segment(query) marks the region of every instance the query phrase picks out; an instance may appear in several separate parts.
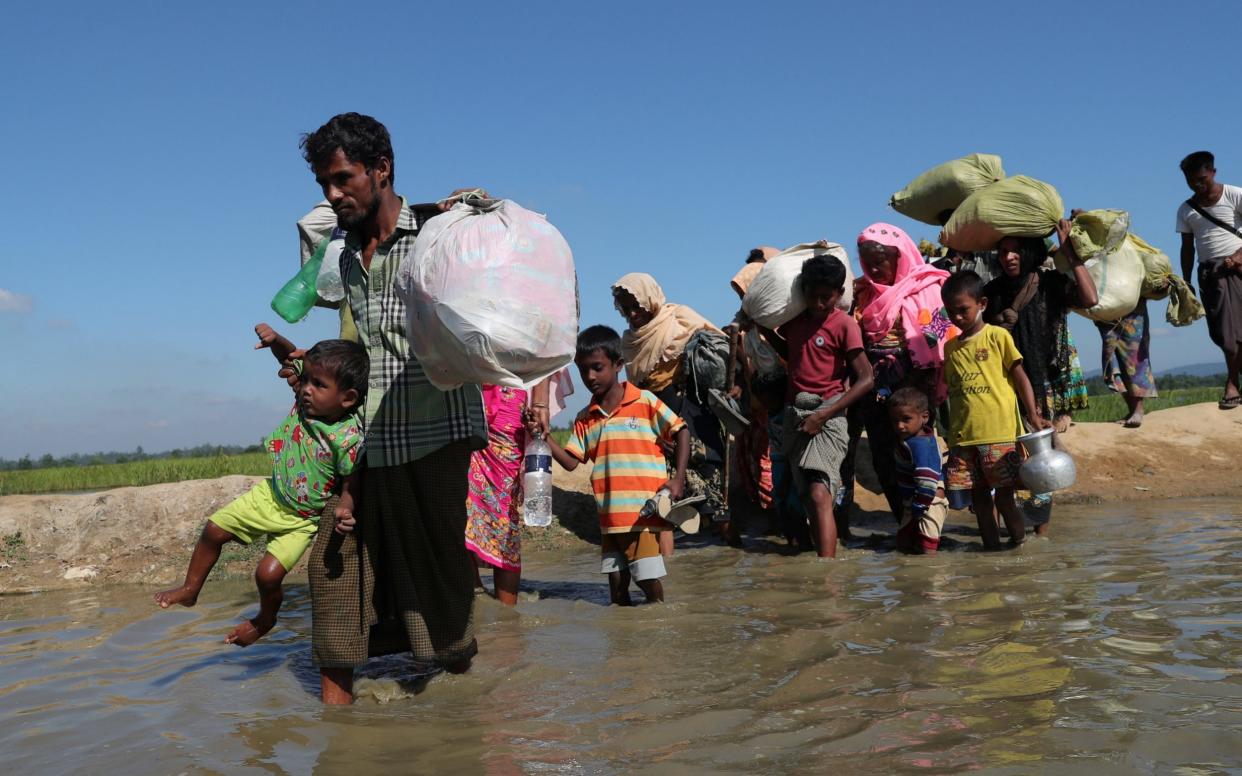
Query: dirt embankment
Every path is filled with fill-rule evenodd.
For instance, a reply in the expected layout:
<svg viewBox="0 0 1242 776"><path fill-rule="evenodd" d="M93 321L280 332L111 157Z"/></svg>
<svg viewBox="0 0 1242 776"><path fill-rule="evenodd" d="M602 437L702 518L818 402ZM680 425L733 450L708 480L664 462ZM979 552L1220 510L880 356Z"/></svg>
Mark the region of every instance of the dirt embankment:
<svg viewBox="0 0 1242 776"><path fill-rule="evenodd" d="M234 476L214 480L192 481L81 494L0 497L0 594L106 583L175 584L181 580L189 554L207 516L249 488L258 478ZM1057 496L1062 501L1095 502L1242 495L1242 479L1234 471L1234 462L1242 459L1242 411L1224 412L1209 404L1160 411L1149 415L1142 429L1132 430L1113 424L1079 424L1062 438L1078 465L1078 482L1074 488ZM535 552L598 542L598 531L587 466L572 473L556 470L555 521L549 529L526 530L523 540L526 550ZM230 547L221 558L220 573L249 574L254 568L257 550ZM884 507L871 479L862 472L858 504L864 511L881 511Z"/></svg>

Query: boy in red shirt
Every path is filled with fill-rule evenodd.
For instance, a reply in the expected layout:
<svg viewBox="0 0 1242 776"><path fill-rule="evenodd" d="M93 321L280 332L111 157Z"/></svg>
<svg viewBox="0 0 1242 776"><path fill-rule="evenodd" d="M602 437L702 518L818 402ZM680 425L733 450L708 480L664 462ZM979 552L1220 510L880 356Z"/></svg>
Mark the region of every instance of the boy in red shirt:
<svg viewBox="0 0 1242 776"><path fill-rule="evenodd" d="M831 256L816 256L804 262L799 281L807 306L807 311L780 327L779 334L760 329L789 366L784 438L784 447L799 495L810 504L811 520L818 556L835 557L838 535L849 537L848 515L833 516L833 499L841 484L840 468L848 447L847 408L871 391L874 383L872 368L864 352L861 332L855 319L835 307L844 292L846 269L839 259Z"/></svg>

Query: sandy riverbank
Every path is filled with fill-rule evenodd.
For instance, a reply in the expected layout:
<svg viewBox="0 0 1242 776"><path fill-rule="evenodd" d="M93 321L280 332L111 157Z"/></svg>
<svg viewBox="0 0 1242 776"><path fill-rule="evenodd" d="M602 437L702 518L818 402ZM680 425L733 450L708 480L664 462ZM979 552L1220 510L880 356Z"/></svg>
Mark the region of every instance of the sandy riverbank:
<svg viewBox="0 0 1242 776"><path fill-rule="evenodd" d="M207 516L249 487L257 478L234 476L213 480L191 481L77 495L0 496L0 594L45 590L100 583L134 583L173 584L180 581L190 550ZM1139 431L1112 424L1077 424L1062 440L1076 459L1079 475L1076 487L1058 496L1064 502L1110 502L1212 496L1242 496L1242 478L1234 474L1232 461L1242 460L1242 410L1222 413L1212 403L1153 412ZM527 530L524 540L527 554L588 545L599 541L586 468L571 473L556 471L555 523L548 529ZM242 548L227 551L221 562L222 573L250 574L255 562L255 552ZM864 472L858 499L863 512L881 512L882 501Z"/></svg>

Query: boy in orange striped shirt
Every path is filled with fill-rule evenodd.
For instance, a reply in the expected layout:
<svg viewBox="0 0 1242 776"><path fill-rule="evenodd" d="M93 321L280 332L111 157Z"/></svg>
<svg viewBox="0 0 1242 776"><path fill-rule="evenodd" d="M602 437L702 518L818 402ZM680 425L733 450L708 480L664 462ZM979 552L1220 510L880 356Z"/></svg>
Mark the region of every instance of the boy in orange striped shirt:
<svg viewBox="0 0 1242 776"><path fill-rule="evenodd" d="M659 516L639 516L644 503L663 487L674 502L682 497L690 449L689 432L683 420L651 393L617 379L623 365L618 332L606 326L591 326L578 336L575 361L583 382L592 395L592 403L576 417L571 438L564 448L551 438L547 440L558 463L569 472L585 461L594 462L591 479L601 522L602 573L608 573L612 604L630 606L629 585L632 577L649 602L664 601L661 579L666 573L656 533L672 527ZM670 478L661 444L675 445L675 474Z"/></svg>

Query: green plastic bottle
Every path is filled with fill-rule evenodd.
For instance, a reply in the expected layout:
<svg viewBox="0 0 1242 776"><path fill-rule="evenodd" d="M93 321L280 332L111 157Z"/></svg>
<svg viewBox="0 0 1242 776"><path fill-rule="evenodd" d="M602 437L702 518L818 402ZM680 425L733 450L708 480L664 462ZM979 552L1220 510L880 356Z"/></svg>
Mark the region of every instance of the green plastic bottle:
<svg viewBox="0 0 1242 776"><path fill-rule="evenodd" d="M316 283L327 247L330 239L323 239L315 252L298 273L282 286L272 300L271 307L281 318L290 323L297 323L304 319L317 301Z"/></svg>

